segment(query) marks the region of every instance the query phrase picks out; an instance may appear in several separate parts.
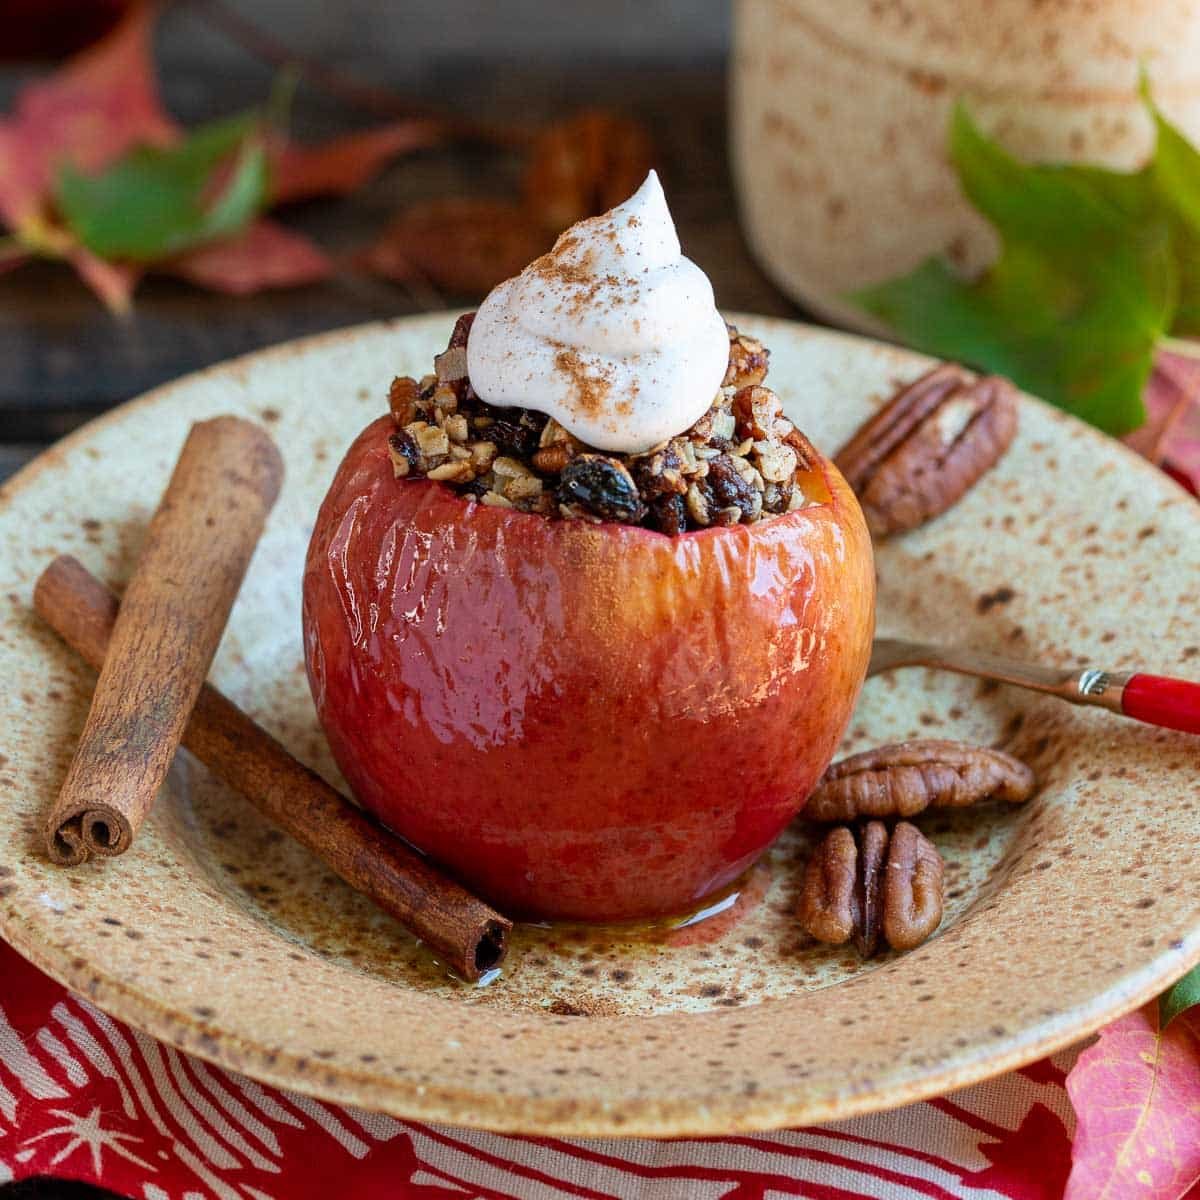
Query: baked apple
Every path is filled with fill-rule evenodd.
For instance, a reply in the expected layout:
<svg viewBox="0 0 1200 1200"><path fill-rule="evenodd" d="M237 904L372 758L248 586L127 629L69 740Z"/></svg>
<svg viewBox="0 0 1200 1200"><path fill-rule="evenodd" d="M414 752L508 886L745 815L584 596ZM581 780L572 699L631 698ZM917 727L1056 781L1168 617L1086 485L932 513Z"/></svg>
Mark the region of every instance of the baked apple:
<svg viewBox="0 0 1200 1200"><path fill-rule="evenodd" d="M869 536L858 503L837 470L783 416L774 393L764 386L766 350L721 322L719 375L691 381L645 423L628 397L647 382L604 371L608 349L553 350L563 378L528 384L531 407L514 407L497 377L494 333L511 340L511 325L488 310L501 285L473 319L461 319L434 376L393 384L390 413L366 427L348 451L317 517L304 578L304 638L310 685L335 758L361 804L504 911L521 917L613 921L685 913L738 877L800 809L841 739L864 678L873 630L874 576ZM635 206L645 189L625 205L568 232L538 269L547 288L577 288L581 273L552 260L577 253L603 279L626 277L597 259L594 243L662 220L656 209ZM642 324L654 273L663 276L661 246L637 243ZM522 370L545 371L519 342ZM676 304L693 292L668 279Z"/></svg>

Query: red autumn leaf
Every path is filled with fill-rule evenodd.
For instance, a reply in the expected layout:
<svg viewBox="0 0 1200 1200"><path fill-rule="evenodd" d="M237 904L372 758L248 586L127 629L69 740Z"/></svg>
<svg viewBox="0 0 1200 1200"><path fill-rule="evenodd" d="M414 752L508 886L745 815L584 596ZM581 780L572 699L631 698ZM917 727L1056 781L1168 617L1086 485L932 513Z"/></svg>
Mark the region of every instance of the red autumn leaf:
<svg viewBox="0 0 1200 1200"><path fill-rule="evenodd" d="M79 243L57 219L51 201L56 171L65 162L86 174L105 169L137 145L171 146L181 141L185 132L166 114L159 99L151 55L152 6L138 3L105 38L50 76L26 87L18 94L12 114L0 120L0 218L13 232L17 245L0 260L4 270L39 254L67 261L113 311L125 311L145 269L176 275L204 287L235 294L312 282L331 274L332 261L307 238L264 220L257 221L239 235L146 268L102 260ZM273 148L272 203L354 191L396 156L434 144L446 136L445 124L431 119L412 119L341 137L310 148L282 141Z"/></svg>
<svg viewBox="0 0 1200 1200"><path fill-rule="evenodd" d="M111 311L123 314L129 310L133 292L142 275L142 268L133 265L109 263L93 254L84 247L75 247L68 252L68 259L79 275Z"/></svg>
<svg viewBox="0 0 1200 1200"><path fill-rule="evenodd" d="M260 219L235 238L205 246L162 264L156 265L155 270L175 275L207 288L231 294L249 294L266 288L291 286L314 282L328 276L333 268L330 259L309 240L272 221Z"/></svg>
<svg viewBox="0 0 1200 1200"><path fill-rule="evenodd" d="M1072 1152L1072 1167L1064 1200L1120 1200L1135 1196L1149 1200L1179 1200L1200 1182L1200 1013L1194 1010L1183 1013L1164 1030L1160 1030L1156 1003L1127 1015L1101 1031L1098 1041L1081 1053L1065 1084L1077 1114L1077 1130Z"/></svg>
<svg viewBox="0 0 1200 1200"><path fill-rule="evenodd" d="M1171 351L1161 351L1156 358L1155 368L1144 395L1148 415L1146 424L1127 436L1125 441L1140 454L1183 479L1193 492L1200 490L1200 359Z"/></svg>
<svg viewBox="0 0 1200 1200"><path fill-rule="evenodd" d="M134 4L120 23L99 43L75 57L51 77L29 84L18 94L12 115L0 121L0 215L14 231L46 217L44 208L57 164L68 160L84 172L98 171L138 143L165 145L175 137L177 130L159 103L150 54L151 11L146 4Z"/></svg>
<svg viewBox="0 0 1200 1200"><path fill-rule="evenodd" d="M1161 470L1194 496L1200 497L1200 479L1183 475L1182 471L1175 468L1169 463L1164 463ZM1200 1200L1199 1195L1196 1200Z"/></svg>
<svg viewBox="0 0 1200 1200"><path fill-rule="evenodd" d="M401 282L426 282L457 295L482 295L497 283L517 273L548 248L554 238L521 205L514 202L471 198L449 198L416 204L402 211L378 241L360 256L360 263L372 271Z"/></svg>
<svg viewBox="0 0 1200 1200"><path fill-rule="evenodd" d="M20 245L13 242L9 243L6 239L0 239L0 274L23 265L29 261L30 255Z"/></svg>
<svg viewBox="0 0 1200 1200"><path fill-rule="evenodd" d="M401 155L436 145L445 140L447 131L443 122L430 119L414 118L347 135L313 146L286 143L272 154L272 200L278 204L323 195L345 195L353 192L370 180L391 160Z"/></svg>

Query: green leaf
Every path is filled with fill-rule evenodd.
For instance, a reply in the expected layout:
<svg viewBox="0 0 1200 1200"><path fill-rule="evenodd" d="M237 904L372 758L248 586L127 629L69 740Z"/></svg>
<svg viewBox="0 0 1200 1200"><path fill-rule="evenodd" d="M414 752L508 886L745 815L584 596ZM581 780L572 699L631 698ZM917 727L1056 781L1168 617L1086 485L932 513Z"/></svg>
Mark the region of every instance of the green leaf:
<svg viewBox="0 0 1200 1200"><path fill-rule="evenodd" d="M1175 255L1179 272L1179 305L1172 331L1182 335L1200 334L1200 155L1179 130L1166 119L1147 96L1147 103L1156 126L1157 147L1154 159L1147 169L1157 198L1171 221Z"/></svg>
<svg viewBox="0 0 1200 1200"><path fill-rule="evenodd" d="M68 165L60 169L56 183L55 201L66 225L83 244L102 258L152 261L178 254L195 246L239 232L265 206L269 184L267 157L257 134L260 119L252 113L197 128L181 144L164 149L138 146L98 175L85 176ZM220 181L220 191L214 198L213 187Z"/></svg>
<svg viewBox="0 0 1200 1200"><path fill-rule="evenodd" d="M1159 998L1160 1026L1163 1028L1178 1015L1190 1008L1200 1004L1200 965L1180 980Z"/></svg>
<svg viewBox="0 0 1200 1200"><path fill-rule="evenodd" d="M983 134L960 103L951 123L951 155L965 194L996 229L1003 245L999 259L980 278L968 282L941 259L929 260L909 275L858 292L853 299L918 348L1009 376L1022 387L1112 433L1124 433L1145 421L1141 394L1151 369L1156 344L1172 325L1178 296L1178 272L1172 252L1171 225L1156 202L1149 173L1123 175L1098 169L1021 164Z"/></svg>

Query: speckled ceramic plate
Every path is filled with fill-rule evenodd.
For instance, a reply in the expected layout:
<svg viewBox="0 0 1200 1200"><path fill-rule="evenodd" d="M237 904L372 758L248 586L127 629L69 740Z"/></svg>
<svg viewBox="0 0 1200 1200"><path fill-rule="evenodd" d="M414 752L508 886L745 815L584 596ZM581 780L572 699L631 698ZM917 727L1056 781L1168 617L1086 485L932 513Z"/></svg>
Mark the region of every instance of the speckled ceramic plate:
<svg viewBox="0 0 1200 1200"><path fill-rule="evenodd" d="M503 975L480 989L456 984L406 935L182 755L139 842L124 858L62 871L42 857L36 831L65 770L90 697L91 675L29 612L33 579L56 552L72 552L110 581L124 578L190 421L230 411L266 422L280 443L289 474L216 660L215 681L303 758L334 776L304 682L299 631L300 572L312 518L345 445L380 410L393 373L422 373L445 342L451 319L435 316L345 331L261 353L178 381L89 425L43 456L0 492L0 932L33 961L110 1012L181 1048L275 1084L408 1117L499 1129L577 1135L679 1135L805 1124L886 1107L966 1084L1074 1041L1162 988L1200 957L1197 742L1099 713L914 669L868 681L846 748L930 733L1002 745L1035 765L1043 788L1025 809L965 813L926 823L948 860L948 906L941 932L918 951L861 965L851 953L807 945L792 918L803 829L785 835L722 913L693 925L642 930L520 929ZM1035 402L1024 404L1020 438L1000 466L945 518L880 549L880 632L967 642L1017 655L1200 675L1200 509L1181 490L1118 445ZM775 320L740 319L773 348L771 381L817 444L834 449L895 384L924 369L916 355Z"/></svg>

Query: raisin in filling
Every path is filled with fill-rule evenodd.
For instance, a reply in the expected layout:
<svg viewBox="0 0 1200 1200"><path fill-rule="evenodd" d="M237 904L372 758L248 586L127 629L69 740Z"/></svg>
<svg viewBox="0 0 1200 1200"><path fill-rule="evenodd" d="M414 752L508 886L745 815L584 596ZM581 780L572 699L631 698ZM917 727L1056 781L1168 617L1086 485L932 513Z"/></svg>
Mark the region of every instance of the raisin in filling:
<svg viewBox="0 0 1200 1200"><path fill-rule="evenodd" d="M640 525L668 535L714 526L750 524L806 504L796 473L812 469L814 452L807 440L784 416L777 395L764 385L769 351L758 341L729 326L730 352L726 376L709 409L690 429L639 455L612 454L583 444L554 420L535 410L488 406L474 391L468 378L466 348L474 313L459 317L446 351L435 359L435 372L422 380L398 377L389 391L389 405L397 427L388 442L396 477L438 481L489 506L512 508L552 518Z"/></svg>

